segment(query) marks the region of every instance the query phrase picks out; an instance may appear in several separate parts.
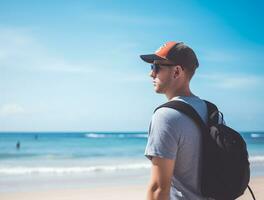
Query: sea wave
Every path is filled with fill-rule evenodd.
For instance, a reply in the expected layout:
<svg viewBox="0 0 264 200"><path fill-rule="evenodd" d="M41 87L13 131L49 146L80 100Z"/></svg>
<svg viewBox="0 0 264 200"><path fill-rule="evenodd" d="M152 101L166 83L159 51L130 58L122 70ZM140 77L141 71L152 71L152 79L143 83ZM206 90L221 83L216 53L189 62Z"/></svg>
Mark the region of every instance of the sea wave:
<svg viewBox="0 0 264 200"><path fill-rule="evenodd" d="M89 133L85 134L85 137L90 138L147 138L147 134L137 134L121 133L108 134L98 133Z"/></svg>
<svg viewBox="0 0 264 200"><path fill-rule="evenodd" d="M23 175L32 174L30 175L39 174L59 174L57 175L64 174L78 174L82 173L103 172L112 172L128 170L133 170L148 169L151 167L150 163L137 163L133 164L129 164L109 165L85 166L75 166L71 167L57 166L51 167L47 166L29 167L22 166L14 167L9 166L1 167L0 168L0 175ZM264 156L251 156L250 155L249 160L251 164L264 164Z"/></svg>
<svg viewBox="0 0 264 200"><path fill-rule="evenodd" d="M67 159L80 158L87 157L87 155L69 154L68 155L66 154L53 153L45 154L44 153L40 154L34 153L36 154L30 153L0 153L0 162L1 160L10 159L26 159L24 158L33 159L43 159L48 160L63 159Z"/></svg>
<svg viewBox="0 0 264 200"><path fill-rule="evenodd" d="M264 164L264 156L250 156L249 159L250 162L254 163L258 163L263 162Z"/></svg>
<svg viewBox="0 0 264 200"><path fill-rule="evenodd" d="M0 167L0 175L15 175L36 174L76 174L80 173L99 172L107 172L107 171L111 172L123 170L131 170L146 169L150 168L150 164L140 163L136 164L130 164L118 165L100 166L74 167Z"/></svg>
<svg viewBox="0 0 264 200"><path fill-rule="evenodd" d="M264 138L264 134L262 133L252 133L250 134L251 138Z"/></svg>

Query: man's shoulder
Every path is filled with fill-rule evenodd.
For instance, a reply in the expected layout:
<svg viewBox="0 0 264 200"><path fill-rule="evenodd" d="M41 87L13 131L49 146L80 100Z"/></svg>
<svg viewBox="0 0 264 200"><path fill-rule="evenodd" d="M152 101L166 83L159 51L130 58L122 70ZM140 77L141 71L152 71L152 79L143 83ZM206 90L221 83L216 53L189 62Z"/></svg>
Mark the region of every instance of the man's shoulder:
<svg viewBox="0 0 264 200"><path fill-rule="evenodd" d="M165 107L161 107L154 113L152 117L152 121L159 122L171 123L175 123L177 121L181 118L184 117L184 114L179 111L172 108Z"/></svg>
<svg viewBox="0 0 264 200"><path fill-rule="evenodd" d="M176 101L182 101L191 105L196 105L196 104L200 105L205 103L204 100L203 100L197 96L193 95L191 96L179 96L172 98L172 102L173 100Z"/></svg>
<svg viewBox="0 0 264 200"><path fill-rule="evenodd" d="M159 121L174 122L180 120L178 119L182 119L186 120L186 115L183 113L179 111L172 108L162 107L158 109L157 109L153 116L153 118L155 121ZM186 103L187 103L193 107L205 122L206 122L207 118L207 108L206 104L203 100L196 96L191 96L193 97L181 97L173 98L172 101L182 101Z"/></svg>

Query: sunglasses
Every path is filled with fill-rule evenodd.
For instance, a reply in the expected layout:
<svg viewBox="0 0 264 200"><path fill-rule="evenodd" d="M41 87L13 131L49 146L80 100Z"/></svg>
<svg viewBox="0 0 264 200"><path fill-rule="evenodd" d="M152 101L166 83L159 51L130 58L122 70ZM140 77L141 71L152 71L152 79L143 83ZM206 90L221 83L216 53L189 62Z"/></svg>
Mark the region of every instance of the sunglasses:
<svg viewBox="0 0 264 200"><path fill-rule="evenodd" d="M162 65L163 66L170 67L171 66L175 66L175 64L152 64L151 66L151 70L156 73L158 73L160 70Z"/></svg>

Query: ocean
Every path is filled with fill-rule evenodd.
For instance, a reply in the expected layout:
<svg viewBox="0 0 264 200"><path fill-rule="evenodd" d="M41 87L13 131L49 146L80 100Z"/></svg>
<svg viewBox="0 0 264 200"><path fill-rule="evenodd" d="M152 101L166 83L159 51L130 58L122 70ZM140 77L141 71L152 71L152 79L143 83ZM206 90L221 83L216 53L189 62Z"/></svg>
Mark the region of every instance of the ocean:
<svg viewBox="0 0 264 200"><path fill-rule="evenodd" d="M77 176L81 177L85 175L95 179L100 176L105 177L115 174L135 174L140 171L144 173L143 175L147 177L150 166L150 162L145 158L144 153L147 140L147 132L14 132L10 133L0 132L0 185L4 191L11 188L6 184L18 183L20 179L23 187L22 180L40 177L68 177ZM251 166L251 176L264 176L264 132L240 132L247 144ZM105 182L104 178L100 179Z"/></svg>

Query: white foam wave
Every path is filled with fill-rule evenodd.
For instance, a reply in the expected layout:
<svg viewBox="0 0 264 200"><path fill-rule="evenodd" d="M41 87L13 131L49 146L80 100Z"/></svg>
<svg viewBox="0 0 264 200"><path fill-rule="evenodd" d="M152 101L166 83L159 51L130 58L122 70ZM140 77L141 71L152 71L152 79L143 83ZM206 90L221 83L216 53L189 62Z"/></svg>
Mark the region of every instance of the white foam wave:
<svg viewBox="0 0 264 200"><path fill-rule="evenodd" d="M253 138L264 138L264 135L262 134L252 133L251 136Z"/></svg>
<svg viewBox="0 0 264 200"><path fill-rule="evenodd" d="M0 167L0 175L17 175L36 174L76 174L81 173L102 172L113 172L123 170L133 170L144 169L148 169L151 167L150 163L137 163L135 164L130 164L110 165L106 165L90 166L62 167L44 167L46 166L40 167ZM248 160L252 163L264 163L264 156L250 156Z"/></svg>
<svg viewBox="0 0 264 200"><path fill-rule="evenodd" d="M120 133L110 134L92 133L89 133L85 134L85 137L90 138L147 138L147 134L118 134Z"/></svg>
<svg viewBox="0 0 264 200"><path fill-rule="evenodd" d="M100 134L92 133L88 133L90 134L85 134L86 137L91 138L104 138L107 136L104 134Z"/></svg>
<svg viewBox="0 0 264 200"><path fill-rule="evenodd" d="M146 134L135 134L135 137L142 138L147 138L149 136Z"/></svg>
<svg viewBox="0 0 264 200"><path fill-rule="evenodd" d="M97 166L77 167L0 167L0 175L16 175L35 174L76 174L80 173L99 172L109 171L130 170L145 169L150 168L150 164L140 163L136 164L118 165L112 166L111 165L107 166Z"/></svg>
<svg viewBox="0 0 264 200"><path fill-rule="evenodd" d="M250 156L249 159L250 162L255 162L259 163L260 162L264 162L264 156Z"/></svg>

